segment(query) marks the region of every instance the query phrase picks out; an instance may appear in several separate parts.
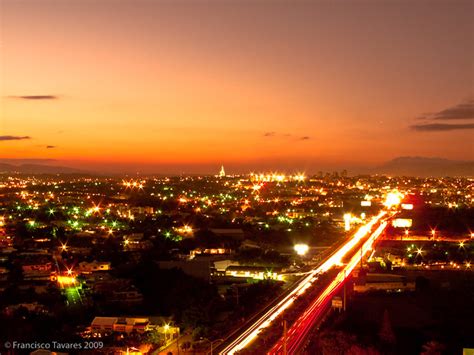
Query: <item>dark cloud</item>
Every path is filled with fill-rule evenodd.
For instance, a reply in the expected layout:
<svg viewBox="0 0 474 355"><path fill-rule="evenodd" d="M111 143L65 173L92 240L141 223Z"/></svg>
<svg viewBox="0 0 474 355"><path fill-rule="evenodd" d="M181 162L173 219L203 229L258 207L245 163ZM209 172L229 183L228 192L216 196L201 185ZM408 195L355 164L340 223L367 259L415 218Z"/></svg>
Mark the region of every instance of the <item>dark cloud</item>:
<svg viewBox="0 0 474 355"><path fill-rule="evenodd" d="M274 137L276 134L276 132L266 132L262 135L265 137Z"/></svg>
<svg viewBox="0 0 474 355"><path fill-rule="evenodd" d="M428 124L412 125L411 128L412 129L416 131L428 132L441 131L463 130L470 129L474 129L474 124L442 124L434 123L432 124Z"/></svg>
<svg viewBox="0 0 474 355"><path fill-rule="evenodd" d="M57 147L53 145L52 145L48 145L47 144L46 149L53 149Z"/></svg>
<svg viewBox="0 0 474 355"><path fill-rule="evenodd" d="M474 99L470 99L462 103L435 113L431 114L427 114L420 117L421 119L444 120L472 119L474 119Z"/></svg>
<svg viewBox="0 0 474 355"><path fill-rule="evenodd" d="M21 96L10 96L11 98L27 100L51 100L58 99L58 96L52 95L25 95Z"/></svg>
<svg viewBox="0 0 474 355"><path fill-rule="evenodd" d="M293 137L292 140L302 141L306 140L310 140L311 138L310 136L306 136L296 137L289 133L279 133L272 131L267 132L263 133L263 137L271 137L280 138L285 138L285 139Z"/></svg>
<svg viewBox="0 0 474 355"><path fill-rule="evenodd" d="M3 135L5 136L0 136L0 141L6 141L23 140L27 140L32 138L29 136L19 136Z"/></svg>

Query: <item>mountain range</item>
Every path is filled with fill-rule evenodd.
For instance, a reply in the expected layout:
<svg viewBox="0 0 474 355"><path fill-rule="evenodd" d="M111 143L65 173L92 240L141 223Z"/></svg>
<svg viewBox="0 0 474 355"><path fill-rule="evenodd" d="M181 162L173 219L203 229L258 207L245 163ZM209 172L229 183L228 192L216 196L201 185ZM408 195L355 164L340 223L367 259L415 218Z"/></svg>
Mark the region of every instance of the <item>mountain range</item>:
<svg viewBox="0 0 474 355"><path fill-rule="evenodd" d="M411 176L428 177L459 176L470 177L474 176L474 161L458 161L439 158L413 157L399 157L389 161L382 165L371 169L371 173L392 175L397 176Z"/></svg>
<svg viewBox="0 0 474 355"><path fill-rule="evenodd" d="M350 169L351 175L358 174L376 174L396 176L408 176L431 177L455 176L474 177L474 161L458 161L439 158L415 157L398 157L381 165L373 167L363 167ZM0 173L39 174L98 174L105 175L107 174L96 170L81 170L76 168L56 165L50 165L50 161L40 164L36 164L29 161L26 163L13 163L9 160L8 163L0 161Z"/></svg>

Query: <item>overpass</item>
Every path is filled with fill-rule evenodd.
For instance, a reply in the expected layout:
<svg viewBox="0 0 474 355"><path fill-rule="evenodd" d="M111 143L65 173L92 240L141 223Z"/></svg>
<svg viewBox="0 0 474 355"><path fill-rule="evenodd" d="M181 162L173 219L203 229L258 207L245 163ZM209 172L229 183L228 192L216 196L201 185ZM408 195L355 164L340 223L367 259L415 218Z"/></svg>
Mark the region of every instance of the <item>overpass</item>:
<svg viewBox="0 0 474 355"><path fill-rule="evenodd" d="M388 223L384 221L388 212L382 211L366 224L360 227L354 235L337 248L335 252L327 256L319 266L311 271L297 282L279 299L249 324L239 331L238 335L227 341L219 347L219 354L233 354L246 348L252 341L256 339L261 331L269 326L287 309L291 306L296 299L303 296L305 292L317 279L319 274L323 273L335 266L342 265L344 259L350 256L350 260L339 274L294 324L289 331L285 342L294 349L300 346L305 336L330 301L332 297L342 286L346 276L350 273L373 243L383 231ZM273 354L282 353L283 343L281 339L270 352ZM360 251L357 247L357 252L353 254L355 247L363 243ZM376 231L372 232L377 225L379 225Z"/></svg>

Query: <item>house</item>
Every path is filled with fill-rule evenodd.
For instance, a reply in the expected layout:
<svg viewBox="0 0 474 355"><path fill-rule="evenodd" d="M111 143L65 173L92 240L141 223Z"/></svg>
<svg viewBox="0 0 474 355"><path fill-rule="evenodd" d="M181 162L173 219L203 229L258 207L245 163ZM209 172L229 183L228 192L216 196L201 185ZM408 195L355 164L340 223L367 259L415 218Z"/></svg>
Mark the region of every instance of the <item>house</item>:
<svg viewBox="0 0 474 355"><path fill-rule="evenodd" d="M153 329L164 335L167 337L173 338L179 333L179 328L170 325L170 321L165 321L160 317L95 317L91 324L91 330L94 332L109 332L130 333L134 332L143 333Z"/></svg>
<svg viewBox="0 0 474 355"><path fill-rule="evenodd" d="M375 291L375 290L391 292L411 291L415 291L415 282L408 282L405 276L400 275L388 274L369 274L365 275L361 275L355 280L354 287L354 292L362 292Z"/></svg>
<svg viewBox="0 0 474 355"><path fill-rule="evenodd" d="M244 237L244 232L242 229L238 228L211 228L210 231L216 235L222 237L227 237L239 239L243 239Z"/></svg>
<svg viewBox="0 0 474 355"><path fill-rule="evenodd" d="M76 271L82 273L87 274L98 271L107 271L111 270L111 263L109 262L97 262L99 261L88 262L84 261L79 263L76 269Z"/></svg>

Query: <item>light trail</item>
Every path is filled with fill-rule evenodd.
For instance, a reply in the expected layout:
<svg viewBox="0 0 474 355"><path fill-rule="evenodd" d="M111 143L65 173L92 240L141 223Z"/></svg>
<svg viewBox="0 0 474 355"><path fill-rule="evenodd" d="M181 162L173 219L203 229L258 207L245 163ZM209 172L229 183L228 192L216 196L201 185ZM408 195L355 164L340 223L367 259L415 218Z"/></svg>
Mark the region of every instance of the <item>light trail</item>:
<svg viewBox="0 0 474 355"><path fill-rule="evenodd" d="M347 278L360 261L367 251L371 250L373 245L376 240L382 233L387 226L387 222L383 222L361 246L361 252L356 252L345 266L343 270L339 272L335 279L332 281L318 297L293 324L287 333L287 352L290 354L295 353L304 343L306 337L316 322L325 312L331 301L333 296L340 290ZM282 354L283 342L283 337L277 343L268 353L270 355Z"/></svg>
<svg viewBox="0 0 474 355"><path fill-rule="evenodd" d="M291 292L259 318L233 341L222 350L219 354L227 354L231 355L247 347L258 335L262 330L266 328L299 297L307 290L317 278L318 274L324 273L336 265L342 265L342 259L359 243L386 214L386 212L382 211L368 223L358 229L354 236L350 239L317 268L313 270L305 277L298 282Z"/></svg>

